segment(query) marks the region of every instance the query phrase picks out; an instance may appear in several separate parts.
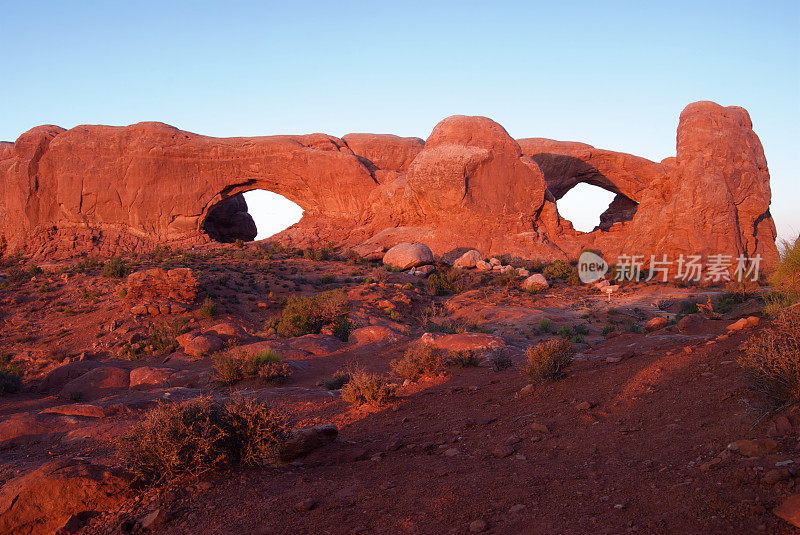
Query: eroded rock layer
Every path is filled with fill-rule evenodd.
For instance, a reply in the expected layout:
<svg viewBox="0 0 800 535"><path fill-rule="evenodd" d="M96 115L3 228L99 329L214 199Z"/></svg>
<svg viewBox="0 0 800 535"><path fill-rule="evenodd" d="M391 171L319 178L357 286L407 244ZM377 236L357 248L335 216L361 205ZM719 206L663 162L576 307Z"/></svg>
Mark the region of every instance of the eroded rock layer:
<svg viewBox="0 0 800 535"><path fill-rule="evenodd" d="M191 134L161 123L141 123L126 127L82 126L67 130L54 126L35 127L12 144L0 143L0 236L7 252L22 252L41 257L65 257L89 252L103 254L142 249L162 244L188 248L210 240L246 239L255 232L239 194L258 188L281 194L304 208L303 220L274 238L297 247L330 242L368 254L378 254L401 242L422 242L439 255L460 247L475 248L487 255L507 253L533 259L575 258L587 246L612 257L621 254L695 254L762 255L769 263L777 257L774 225L769 212L770 197L769 174L761 145L745 109L700 102L688 105L679 118L676 156L658 163L627 154L597 149L586 144L533 138L513 140L500 125L485 117L452 116L437 124L427 141L390 135L348 134L341 139L323 134L245 138L216 138ZM580 233L558 214L556 201L582 181L618 194L595 232Z"/></svg>

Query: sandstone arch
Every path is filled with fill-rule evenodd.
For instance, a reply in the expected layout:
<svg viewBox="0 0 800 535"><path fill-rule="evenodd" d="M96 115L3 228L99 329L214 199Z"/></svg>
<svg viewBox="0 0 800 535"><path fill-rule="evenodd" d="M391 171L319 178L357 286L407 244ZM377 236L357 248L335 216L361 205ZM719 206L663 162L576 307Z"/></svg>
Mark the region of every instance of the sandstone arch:
<svg viewBox="0 0 800 535"><path fill-rule="evenodd" d="M425 143L422 139L370 134L347 134L342 139L323 134L237 138L214 138L185 132L161 123L141 123L125 127L82 126L67 130L52 126L34 127L12 145L0 144L0 235L9 249L44 256L68 256L86 252L109 253L167 244L186 247L209 240L200 227L214 206L251 189L272 190L304 208L304 219L275 238L298 246L323 240L377 254L400 241L423 241L439 254L460 246L476 247L486 254L510 253L529 258L574 258L584 246L599 249L608 254L705 253L760 254L771 261L777 257L774 225L769 214L769 176L762 148L745 110L702 101L686 107L679 121L676 156L658 163L627 154L599 149L584 144L533 138L513 140L500 125L484 117L453 116L438 123ZM639 203L631 219L610 217L609 228L578 234L558 213L554 201L579 182L593 183L623 196L617 204Z"/></svg>

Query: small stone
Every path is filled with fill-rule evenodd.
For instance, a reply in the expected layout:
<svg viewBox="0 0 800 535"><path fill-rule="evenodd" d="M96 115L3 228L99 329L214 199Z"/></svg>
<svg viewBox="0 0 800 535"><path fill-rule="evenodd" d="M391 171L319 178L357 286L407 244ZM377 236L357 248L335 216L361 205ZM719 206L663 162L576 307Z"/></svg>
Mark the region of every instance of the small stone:
<svg viewBox="0 0 800 535"><path fill-rule="evenodd" d="M592 408L592 404L588 401L584 401L579 403L574 407L578 410L584 411L588 410Z"/></svg>
<svg viewBox="0 0 800 535"><path fill-rule="evenodd" d="M162 509L156 509L140 519L138 523L141 528L147 530L151 530L156 527L163 523L166 519L166 515Z"/></svg>
<svg viewBox="0 0 800 535"><path fill-rule="evenodd" d="M532 431L546 434L550 432L549 428L545 425L540 423L532 423L529 427Z"/></svg>
<svg viewBox="0 0 800 535"><path fill-rule="evenodd" d="M527 506L523 504L515 504L509 509L509 513L513 514L518 513L524 510Z"/></svg>
<svg viewBox="0 0 800 535"><path fill-rule="evenodd" d="M479 533L484 532L487 528L487 522L482 519L477 519L470 523L469 528L470 533Z"/></svg>
<svg viewBox="0 0 800 535"><path fill-rule="evenodd" d="M455 457L460 455L461 453L458 449L454 448L449 448L451 449L447 449L444 453L445 456L450 457Z"/></svg>
<svg viewBox="0 0 800 535"><path fill-rule="evenodd" d="M777 468L767 471L762 477L762 482L766 484L775 484L779 482L784 481L790 478L791 474L788 469L782 468Z"/></svg>
<svg viewBox="0 0 800 535"><path fill-rule="evenodd" d="M667 326L667 322L666 318L662 317L655 317L650 320L646 323L645 328L647 332L653 332L661 329Z"/></svg>
<svg viewBox="0 0 800 535"><path fill-rule="evenodd" d="M530 395L534 392L536 387L532 384L529 384L520 389L519 394L521 396L526 396Z"/></svg>
<svg viewBox="0 0 800 535"><path fill-rule="evenodd" d="M309 511L313 509L317 504L316 500L312 498L307 498L295 504L295 509L299 511Z"/></svg>
<svg viewBox="0 0 800 535"><path fill-rule="evenodd" d="M775 452L778 448L778 444L775 440L763 438L762 439L748 440L738 440L729 444L727 447L730 451L733 451L747 457L756 457Z"/></svg>
<svg viewBox="0 0 800 535"><path fill-rule="evenodd" d="M505 458L515 453L515 448L507 444L503 444L496 447L491 451L493 455L498 458Z"/></svg>

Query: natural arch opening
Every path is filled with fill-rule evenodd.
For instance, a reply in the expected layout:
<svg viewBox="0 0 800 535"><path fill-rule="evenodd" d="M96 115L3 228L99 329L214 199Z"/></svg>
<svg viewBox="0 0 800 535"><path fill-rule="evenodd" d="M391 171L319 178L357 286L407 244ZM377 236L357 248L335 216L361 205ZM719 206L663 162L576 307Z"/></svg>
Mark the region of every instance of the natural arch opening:
<svg viewBox="0 0 800 535"><path fill-rule="evenodd" d="M252 190L243 194L249 208L249 212L256 225L257 231L256 239L261 240L272 236L299 222L303 214L303 209L297 204L283 196L267 190Z"/></svg>
<svg viewBox="0 0 800 535"><path fill-rule="evenodd" d="M560 215L571 222L576 230L580 232L591 232L595 230L608 231L614 223L630 221L635 214L639 204L622 194L617 194L600 187L585 183L579 183L564 194L557 202L557 208Z"/></svg>
<svg viewBox="0 0 800 535"><path fill-rule="evenodd" d="M264 190L254 190L235 195L221 202L211 209L200 228L213 240L225 243L231 243L238 240L245 241L259 240L270 237L296 223L301 219L303 211L297 204L278 194Z"/></svg>

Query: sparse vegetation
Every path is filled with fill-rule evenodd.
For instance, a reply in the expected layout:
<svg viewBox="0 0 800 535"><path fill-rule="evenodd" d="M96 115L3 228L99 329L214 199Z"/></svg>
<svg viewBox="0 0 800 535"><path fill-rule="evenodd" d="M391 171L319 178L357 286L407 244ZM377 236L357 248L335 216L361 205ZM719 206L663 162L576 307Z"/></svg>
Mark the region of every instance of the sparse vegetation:
<svg viewBox="0 0 800 535"><path fill-rule="evenodd" d="M102 275L106 277L120 279L126 276L130 270L129 266L118 256L114 256L104 263L102 271Z"/></svg>
<svg viewBox="0 0 800 535"><path fill-rule="evenodd" d="M447 357L445 363L448 366L452 366L464 368L479 366L482 360L481 355L475 351L467 349L468 350L462 350L450 352Z"/></svg>
<svg viewBox="0 0 800 535"><path fill-rule="evenodd" d="M390 365L394 373L400 378L406 380L414 381L424 376L427 377L435 376L443 373L445 364L442 350L432 345L418 342L409 346L404 355L401 359L393 360Z"/></svg>
<svg viewBox="0 0 800 535"><path fill-rule="evenodd" d="M506 352L502 350L498 350L491 353L489 357L489 362L494 372L498 372L509 368L512 366L512 362L510 358Z"/></svg>
<svg viewBox="0 0 800 535"><path fill-rule="evenodd" d="M453 294L459 292L461 288L459 282L462 274L459 270L451 268L439 268L429 276L426 282L426 286L428 294L434 296L441 296Z"/></svg>
<svg viewBox="0 0 800 535"><path fill-rule="evenodd" d="M207 296L201 306L198 310L199 314L203 317L211 318L217 315L218 307L216 302L211 296Z"/></svg>
<svg viewBox="0 0 800 535"><path fill-rule="evenodd" d="M539 331L543 333L546 333L550 332L551 326L551 320L545 317L540 320L539 325Z"/></svg>
<svg viewBox="0 0 800 535"><path fill-rule="evenodd" d="M800 236L792 243L785 240L782 245L781 261L769 279L772 289L766 298L766 312L773 316L779 316L781 310L792 305L800 303Z"/></svg>
<svg viewBox="0 0 800 535"><path fill-rule="evenodd" d="M224 384L230 385L245 379L257 377L272 383L282 383L292 375L291 367L282 361L281 355L273 350L268 349L263 351L249 354L242 352L237 354L227 353L219 355L215 358L214 378Z"/></svg>
<svg viewBox="0 0 800 535"><path fill-rule="evenodd" d="M745 343L744 350L739 356L738 361L754 389L764 394L773 408L780 408L800 401L800 311L795 306L779 312L772 325L753 336Z"/></svg>
<svg viewBox="0 0 800 535"><path fill-rule="evenodd" d="M381 406L390 402L395 398L398 387L397 385L389 382L384 376L358 369L349 371L350 380L341 389L341 393L342 399L354 406L370 405L375 406Z"/></svg>
<svg viewBox="0 0 800 535"><path fill-rule="evenodd" d="M550 339L535 346L529 346L526 352L526 362L523 368L524 373L534 380L541 383L552 380L556 380L563 376L565 368L572 362L575 352L570 341L564 338Z"/></svg>
<svg viewBox="0 0 800 535"><path fill-rule="evenodd" d="M349 304L346 293L342 290L332 290L309 297L291 296L284 307L281 317L277 324L276 329L279 336L288 337L295 337L315 333L319 333L323 326L334 323L334 329L338 336L345 340L352 328L348 318Z"/></svg>
<svg viewBox="0 0 800 535"><path fill-rule="evenodd" d="M175 350L178 346L176 339L179 335L185 333L187 321L183 318L175 318L174 320L158 324L150 325L147 335L139 341L126 343L122 347L122 356L131 360L136 360L154 355L165 353Z"/></svg>
<svg viewBox="0 0 800 535"><path fill-rule="evenodd" d="M554 279L565 280L569 279L575 270L568 262L561 260L555 260L555 261L545 266L542 270L542 274L549 280Z"/></svg>
<svg viewBox="0 0 800 535"><path fill-rule="evenodd" d="M255 465L267 464L278 459L280 445L288 438L290 430L282 416L267 404L236 398L223 402L213 401L209 398L201 398L182 404L161 404L148 412L142 421L137 424L116 443L118 453L127 467L142 480L153 483L171 480L179 476L197 476L209 470L232 464Z"/></svg>
<svg viewBox="0 0 800 535"><path fill-rule="evenodd" d="M322 381L322 385L328 390L339 390L350 381L351 378L350 373L342 371L336 373L330 378Z"/></svg>

